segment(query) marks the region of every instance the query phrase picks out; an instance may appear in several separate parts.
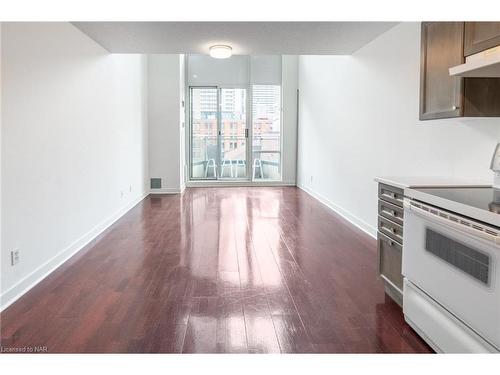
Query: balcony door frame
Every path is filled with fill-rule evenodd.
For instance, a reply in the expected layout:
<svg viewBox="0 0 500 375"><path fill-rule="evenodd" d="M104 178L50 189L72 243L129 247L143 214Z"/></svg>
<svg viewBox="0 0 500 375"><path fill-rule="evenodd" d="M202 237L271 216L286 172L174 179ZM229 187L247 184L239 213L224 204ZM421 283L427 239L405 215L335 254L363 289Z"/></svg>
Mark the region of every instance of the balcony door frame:
<svg viewBox="0 0 500 375"><path fill-rule="evenodd" d="M188 87L187 94L187 111L189 119L188 140L188 170L189 181L224 182L251 182L252 178L251 174L252 168L252 142L253 138L252 133L253 128L252 123L252 93L251 86L245 85L224 85L220 86L216 85L208 85L199 86L193 85ZM222 136L221 101L221 93L223 89L246 89L245 109L246 113L246 124L245 167L245 177L220 177L221 165L221 142ZM193 89L217 89L217 134L216 173L213 178L203 177L193 177L192 151L193 129L192 102L192 93Z"/></svg>

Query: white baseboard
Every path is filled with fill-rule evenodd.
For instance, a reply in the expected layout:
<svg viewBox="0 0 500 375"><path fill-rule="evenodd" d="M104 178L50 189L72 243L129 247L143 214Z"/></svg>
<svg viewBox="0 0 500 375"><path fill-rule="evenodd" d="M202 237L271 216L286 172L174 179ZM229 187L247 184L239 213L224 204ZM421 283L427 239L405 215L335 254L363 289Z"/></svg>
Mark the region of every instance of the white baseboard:
<svg viewBox="0 0 500 375"><path fill-rule="evenodd" d="M349 211L343 208L332 202L325 197L300 184L297 184L297 187L304 191L311 196L319 201L338 214L355 226L372 237L376 239L377 237L377 229L349 212Z"/></svg>
<svg viewBox="0 0 500 375"><path fill-rule="evenodd" d="M152 189L150 190L150 194L178 194L183 192L183 189L175 188L163 188L159 189Z"/></svg>
<svg viewBox="0 0 500 375"><path fill-rule="evenodd" d="M206 181L201 180L197 181L188 181L186 184L187 187L248 187L271 187L292 186L296 186L295 181Z"/></svg>
<svg viewBox="0 0 500 375"><path fill-rule="evenodd" d="M0 311L2 311L13 303L37 284L45 278L93 240L102 233L142 200L149 195L149 192L145 192L96 226L91 230L79 238L52 258L40 266L15 284L0 295Z"/></svg>

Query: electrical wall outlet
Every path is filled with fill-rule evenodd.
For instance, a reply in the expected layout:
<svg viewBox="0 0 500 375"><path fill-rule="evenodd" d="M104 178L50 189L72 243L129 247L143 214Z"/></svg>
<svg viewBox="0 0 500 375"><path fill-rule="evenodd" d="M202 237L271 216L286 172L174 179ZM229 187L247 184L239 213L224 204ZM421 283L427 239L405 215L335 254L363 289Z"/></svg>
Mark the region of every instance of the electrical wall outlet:
<svg viewBox="0 0 500 375"><path fill-rule="evenodd" d="M14 266L19 263L20 259L20 250L18 249L13 249L15 250L11 251L11 266Z"/></svg>

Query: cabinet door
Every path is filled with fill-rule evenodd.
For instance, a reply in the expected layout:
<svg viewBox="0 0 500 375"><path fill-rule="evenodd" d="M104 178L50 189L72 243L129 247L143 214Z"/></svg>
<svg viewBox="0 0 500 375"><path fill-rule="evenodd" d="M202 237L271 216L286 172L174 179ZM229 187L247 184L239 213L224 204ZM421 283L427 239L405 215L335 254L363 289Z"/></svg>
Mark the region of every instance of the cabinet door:
<svg viewBox="0 0 500 375"><path fill-rule="evenodd" d="M403 287L402 264L402 246L388 237L381 233L378 233L377 237L378 243L378 265L379 273L383 278L391 283L402 291Z"/></svg>
<svg viewBox="0 0 500 375"><path fill-rule="evenodd" d="M465 39L464 52L465 56L468 56L496 46L500 45L500 22L465 22Z"/></svg>
<svg viewBox="0 0 500 375"><path fill-rule="evenodd" d="M463 87L463 79L459 77L453 77L449 75L449 67L462 64L464 60L463 50L464 22L423 22L421 26L421 55L420 120L457 117L463 115L461 106Z"/></svg>

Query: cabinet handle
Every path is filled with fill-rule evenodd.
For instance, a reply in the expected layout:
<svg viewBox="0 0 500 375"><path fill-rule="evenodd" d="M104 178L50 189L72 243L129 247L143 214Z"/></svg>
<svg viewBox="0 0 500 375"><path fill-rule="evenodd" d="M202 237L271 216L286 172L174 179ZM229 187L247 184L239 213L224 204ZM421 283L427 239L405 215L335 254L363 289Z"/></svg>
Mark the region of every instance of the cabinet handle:
<svg viewBox="0 0 500 375"><path fill-rule="evenodd" d="M384 206L383 211L388 213L390 216L397 217L397 212L394 210L386 209Z"/></svg>
<svg viewBox="0 0 500 375"><path fill-rule="evenodd" d="M391 192L386 192L383 194L389 197L394 199L396 198L396 194Z"/></svg>
<svg viewBox="0 0 500 375"><path fill-rule="evenodd" d="M394 241L387 239L383 237L382 236L382 241L387 243L388 244L392 247L395 245Z"/></svg>
<svg viewBox="0 0 500 375"><path fill-rule="evenodd" d="M455 105L453 105L452 110L456 110L461 108L460 107Z"/></svg>
<svg viewBox="0 0 500 375"><path fill-rule="evenodd" d="M386 226L382 226L382 229L386 230L386 231L395 235L399 235L397 233L397 229L395 228L391 228Z"/></svg>

